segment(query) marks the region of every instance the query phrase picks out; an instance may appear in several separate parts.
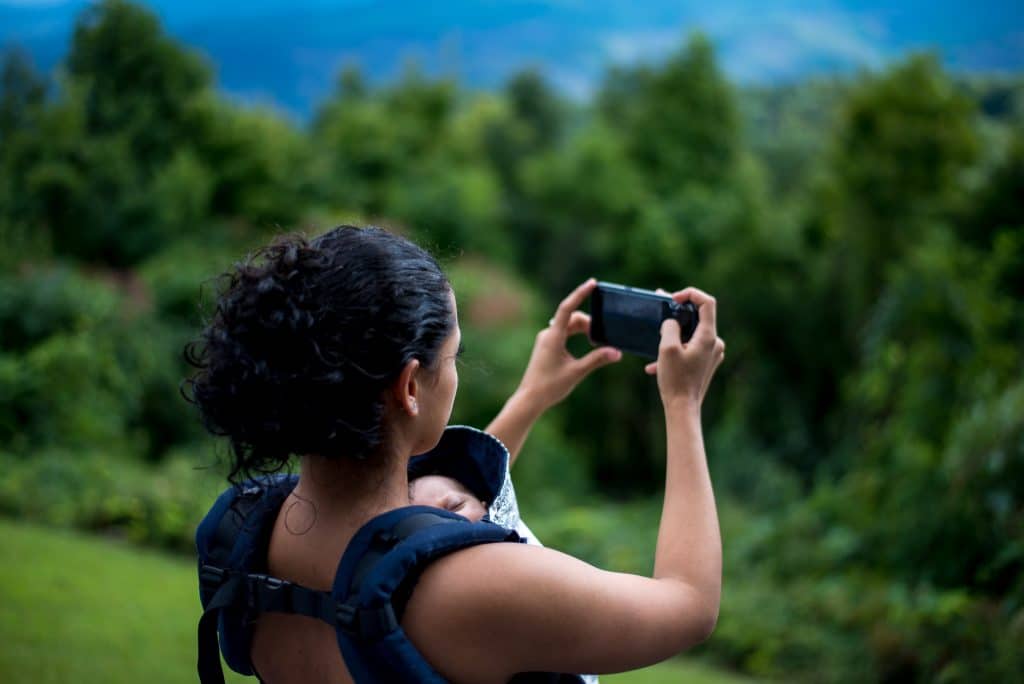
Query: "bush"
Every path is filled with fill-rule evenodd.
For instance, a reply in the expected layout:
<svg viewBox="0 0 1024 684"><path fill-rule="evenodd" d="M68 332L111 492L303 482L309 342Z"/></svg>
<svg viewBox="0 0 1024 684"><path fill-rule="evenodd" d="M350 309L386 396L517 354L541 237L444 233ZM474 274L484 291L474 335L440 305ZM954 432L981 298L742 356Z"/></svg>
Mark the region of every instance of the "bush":
<svg viewBox="0 0 1024 684"><path fill-rule="evenodd" d="M165 323L147 313L148 299L146 291L133 282L124 296L97 278L88 278L58 266L0 280L0 328L5 346L0 351L0 447L29 457L41 448L60 445L69 448L111 449L155 459L174 444L200 438L201 428L179 393L178 386L186 371L181 349L193 331L176 322Z"/></svg>
<svg viewBox="0 0 1024 684"><path fill-rule="evenodd" d="M151 294L154 314L159 317L187 327L196 334L199 329L204 315L209 313L216 294L216 278L231 267L244 254L245 246L226 239L204 241L196 240L182 241L150 258L139 267L138 273Z"/></svg>
<svg viewBox="0 0 1024 684"><path fill-rule="evenodd" d="M195 527L219 492L226 487L225 474L212 457L208 458L209 468L199 467L203 460L201 454L210 452L209 446L197 444L193 447L179 449L158 467L145 466L130 456L110 451L47 449L28 461L8 453L0 453L0 466L5 474L0 480L0 513L39 522L122 535L132 542L193 553Z"/></svg>
<svg viewBox="0 0 1024 684"><path fill-rule="evenodd" d="M114 316L122 300L111 287L94 279L88 278L66 266L34 267L20 275L7 274L0 276L0 342L5 353L21 352L52 335L60 333L71 333L78 329L91 327Z"/></svg>

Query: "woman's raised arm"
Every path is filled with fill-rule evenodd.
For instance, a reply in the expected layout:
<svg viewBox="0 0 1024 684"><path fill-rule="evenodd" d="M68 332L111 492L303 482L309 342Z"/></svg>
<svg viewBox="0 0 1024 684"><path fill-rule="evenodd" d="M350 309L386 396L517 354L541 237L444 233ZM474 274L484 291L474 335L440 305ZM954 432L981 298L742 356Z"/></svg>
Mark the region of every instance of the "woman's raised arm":
<svg viewBox="0 0 1024 684"><path fill-rule="evenodd" d="M713 493L707 468L700 423L700 407L710 379L724 355L724 344L716 335L714 298L691 288L672 295L679 301L692 300L698 307L701 321L691 341L683 345L675 321L664 322L658 361L647 369L656 373L666 417L667 443L666 488L652 578L607 572L551 549L508 544L484 545L458 552L429 566L408 606L403 625L416 646L440 672L455 682L502 682L521 671L612 672L642 667L675 655L708 637L717 621L721 584L721 544Z"/></svg>
<svg viewBox="0 0 1024 684"><path fill-rule="evenodd" d="M580 285L561 302L548 327L538 332L531 356L519 386L485 430L502 441L510 452L510 465L515 461L534 423L547 410L564 399L592 371L621 359L621 351L608 347L595 349L580 358L573 357L566 348L567 338L580 334L589 334L590 316L578 309L596 286L596 280L591 278Z"/></svg>

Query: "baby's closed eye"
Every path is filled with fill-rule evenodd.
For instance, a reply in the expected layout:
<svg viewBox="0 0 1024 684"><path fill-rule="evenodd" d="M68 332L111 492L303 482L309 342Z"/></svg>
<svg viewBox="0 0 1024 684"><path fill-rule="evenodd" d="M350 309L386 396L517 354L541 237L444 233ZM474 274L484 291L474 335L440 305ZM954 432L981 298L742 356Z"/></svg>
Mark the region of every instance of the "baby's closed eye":
<svg viewBox="0 0 1024 684"><path fill-rule="evenodd" d="M451 494L446 496L442 502L441 507L449 511L457 513L465 507L468 501L468 497L456 494Z"/></svg>

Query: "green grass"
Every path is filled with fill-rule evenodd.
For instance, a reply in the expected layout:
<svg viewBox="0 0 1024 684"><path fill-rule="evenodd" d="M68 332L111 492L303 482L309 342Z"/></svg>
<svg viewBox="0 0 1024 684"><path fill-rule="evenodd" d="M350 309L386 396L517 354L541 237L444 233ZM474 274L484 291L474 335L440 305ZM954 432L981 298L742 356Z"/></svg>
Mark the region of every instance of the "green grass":
<svg viewBox="0 0 1024 684"><path fill-rule="evenodd" d="M753 680L719 670L707 665L681 659L677 659L654 666L626 673L611 675L602 675L599 680L604 684L753 684Z"/></svg>
<svg viewBox="0 0 1024 684"><path fill-rule="evenodd" d="M141 550L116 541L0 520L0 534L5 548L0 566L0 681L42 684L71 682L150 683L195 681L195 630L199 612L194 566L187 559ZM747 681L689 661L677 661L630 673L603 677L601 681L616 684L653 684L689 682L700 684L736 684ZM228 682L256 681L229 673Z"/></svg>
<svg viewBox="0 0 1024 684"><path fill-rule="evenodd" d="M0 536L4 541L4 561L0 566L0 680L42 684L72 682L121 682L178 683L198 680L195 674L195 632L199 608L194 566L185 559L137 549L115 541L0 520ZM235 677L234 682L248 681L243 677Z"/></svg>

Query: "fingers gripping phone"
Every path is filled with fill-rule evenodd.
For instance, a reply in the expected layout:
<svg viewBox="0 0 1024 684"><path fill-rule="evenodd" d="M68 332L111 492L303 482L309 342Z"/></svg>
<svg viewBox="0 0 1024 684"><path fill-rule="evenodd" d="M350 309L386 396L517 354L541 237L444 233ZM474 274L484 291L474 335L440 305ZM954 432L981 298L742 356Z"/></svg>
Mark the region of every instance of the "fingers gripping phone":
<svg viewBox="0 0 1024 684"><path fill-rule="evenodd" d="M599 281L591 295L590 310L591 319L590 334L591 341L597 345L608 345L630 353L651 359L657 359L660 340L661 323L668 318L673 318L679 323L682 342L687 342L692 336L698 324L698 311L691 302L677 303L669 296L647 290Z"/></svg>

